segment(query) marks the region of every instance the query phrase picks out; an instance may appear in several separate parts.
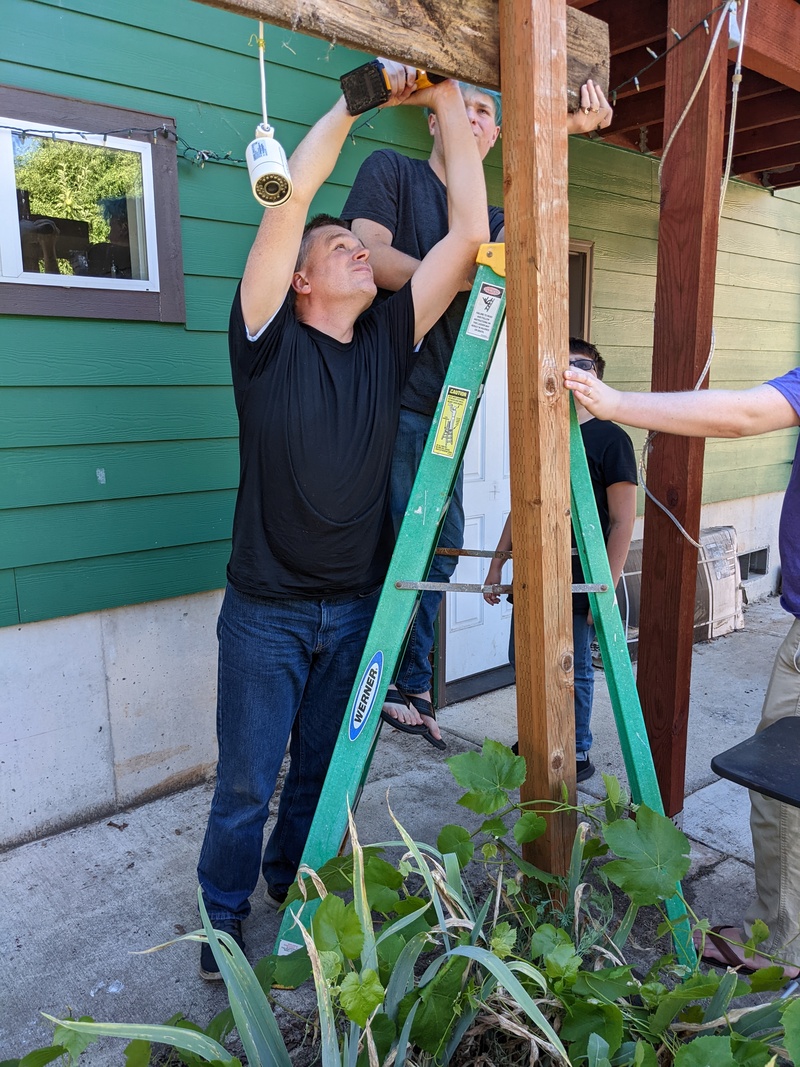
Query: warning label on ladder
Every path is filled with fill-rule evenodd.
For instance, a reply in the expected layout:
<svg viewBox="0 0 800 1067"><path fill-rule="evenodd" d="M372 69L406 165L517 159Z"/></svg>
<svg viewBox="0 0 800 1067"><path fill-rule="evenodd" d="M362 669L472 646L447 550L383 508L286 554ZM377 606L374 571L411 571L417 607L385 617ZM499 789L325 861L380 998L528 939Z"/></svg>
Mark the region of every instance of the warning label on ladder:
<svg viewBox="0 0 800 1067"><path fill-rule="evenodd" d="M436 432L432 453L448 458L454 458L471 391L449 385L446 391Z"/></svg>
<svg viewBox="0 0 800 1067"><path fill-rule="evenodd" d="M489 339L497 316L502 304L502 298L504 294L503 287L490 283L482 283L466 330L467 335L483 340Z"/></svg>

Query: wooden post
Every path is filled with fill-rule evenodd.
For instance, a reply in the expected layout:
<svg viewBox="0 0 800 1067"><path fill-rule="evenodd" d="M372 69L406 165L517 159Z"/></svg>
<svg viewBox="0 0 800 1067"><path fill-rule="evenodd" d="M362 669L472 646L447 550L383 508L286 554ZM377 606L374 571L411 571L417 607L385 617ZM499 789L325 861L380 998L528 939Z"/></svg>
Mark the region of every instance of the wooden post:
<svg viewBox="0 0 800 1067"><path fill-rule="evenodd" d="M560 380L568 355L568 252L567 141L563 104L566 69L566 13L564 0L500 0L500 45L504 113L503 140L506 227L508 362L518 724L520 751L528 760L528 777L522 791L523 800L560 797L563 780L575 795L575 761L572 662L568 399ZM550 818L548 834L524 850L528 857L550 872L566 872L576 825L572 815Z"/></svg>
<svg viewBox="0 0 800 1067"><path fill-rule="evenodd" d="M663 166L659 225L652 386L653 391L692 390L708 358L712 327L727 64L727 34L724 28L701 91L673 142ZM683 810L686 745L698 553L656 505L646 502L639 644L638 686L666 813L672 816ZM667 506L693 538L698 538L702 488L704 440L658 434L648 461L648 485L655 497ZM668 139L695 86L709 48L710 36L698 31L667 56L665 96L665 133ZM669 0L669 25L683 34L707 15L705 0Z"/></svg>

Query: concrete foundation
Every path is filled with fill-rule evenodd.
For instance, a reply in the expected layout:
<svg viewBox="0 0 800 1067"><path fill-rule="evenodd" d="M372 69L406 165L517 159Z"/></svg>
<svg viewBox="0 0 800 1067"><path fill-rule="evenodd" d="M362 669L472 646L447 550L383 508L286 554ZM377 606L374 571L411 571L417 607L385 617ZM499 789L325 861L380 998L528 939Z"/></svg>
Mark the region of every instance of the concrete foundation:
<svg viewBox="0 0 800 1067"><path fill-rule="evenodd" d="M216 658L215 622L222 594L214 592L0 630L0 690L3 700L0 728L0 849L32 840L204 780L212 773L216 758L214 722Z"/></svg>

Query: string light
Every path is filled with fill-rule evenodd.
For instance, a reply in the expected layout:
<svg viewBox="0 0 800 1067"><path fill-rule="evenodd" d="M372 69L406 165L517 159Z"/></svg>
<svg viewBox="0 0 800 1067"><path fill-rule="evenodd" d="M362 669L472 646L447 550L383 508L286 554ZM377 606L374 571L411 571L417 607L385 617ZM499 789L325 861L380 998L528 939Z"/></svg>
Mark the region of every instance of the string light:
<svg viewBox="0 0 800 1067"><path fill-rule="evenodd" d="M670 27L670 31L676 39L673 44L666 48L662 53L658 54L651 48L646 46L646 51L653 57L652 61L646 64L633 75L615 87L609 94L612 106L616 104L617 96L621 89L632 83L639 92L639 79L652 67L681 43L688 39L692 34L702 27L708 32L708 19L728 5L728 0L723 0L703 18L683 35L679 34L674 28Z"/></svg>
<svg viewBox="0 0 800 1067"><path fill-rule="evenodd" d="M230 151L220 153L207 149L198 149L189 144L178 132L176 128L163 124L152 128L128 128L94 132L79 130L28 129L0 124L0 129L7 130L25 140L30 137L49 138L54 141L61 139L68 140L79 136L85 141L89 138L101 138L105 144L109 137L130 138L137 134L147 137L156 145L160 136L166 140L171 140L177 145L178 155L201 167L210 162L239 165L247 163L244 158L234 157Z"/></svg>

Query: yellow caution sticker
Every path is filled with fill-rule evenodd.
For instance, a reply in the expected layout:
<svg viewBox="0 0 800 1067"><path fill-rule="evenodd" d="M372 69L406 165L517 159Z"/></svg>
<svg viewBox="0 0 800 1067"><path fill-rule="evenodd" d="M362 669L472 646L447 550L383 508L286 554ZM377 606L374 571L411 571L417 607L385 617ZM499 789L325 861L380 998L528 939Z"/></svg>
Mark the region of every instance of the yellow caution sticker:
<svg viewBox="0 0 800 1067"><path fill-rule="evenodd" d="M504 287L491 283L484 282L481 286L476 298L466 331L467 336L471 336L485 341L489 340L498 314L502 305L502 301L505 291Z"/></svg>
<svg viewBox="0 0 800 1067"><path fill-rule="evenodd" d="M470 394L470 390L449 386L445 394L432 452L437 455L452 459L455 454L460 434L463 425Z"/></svg>

